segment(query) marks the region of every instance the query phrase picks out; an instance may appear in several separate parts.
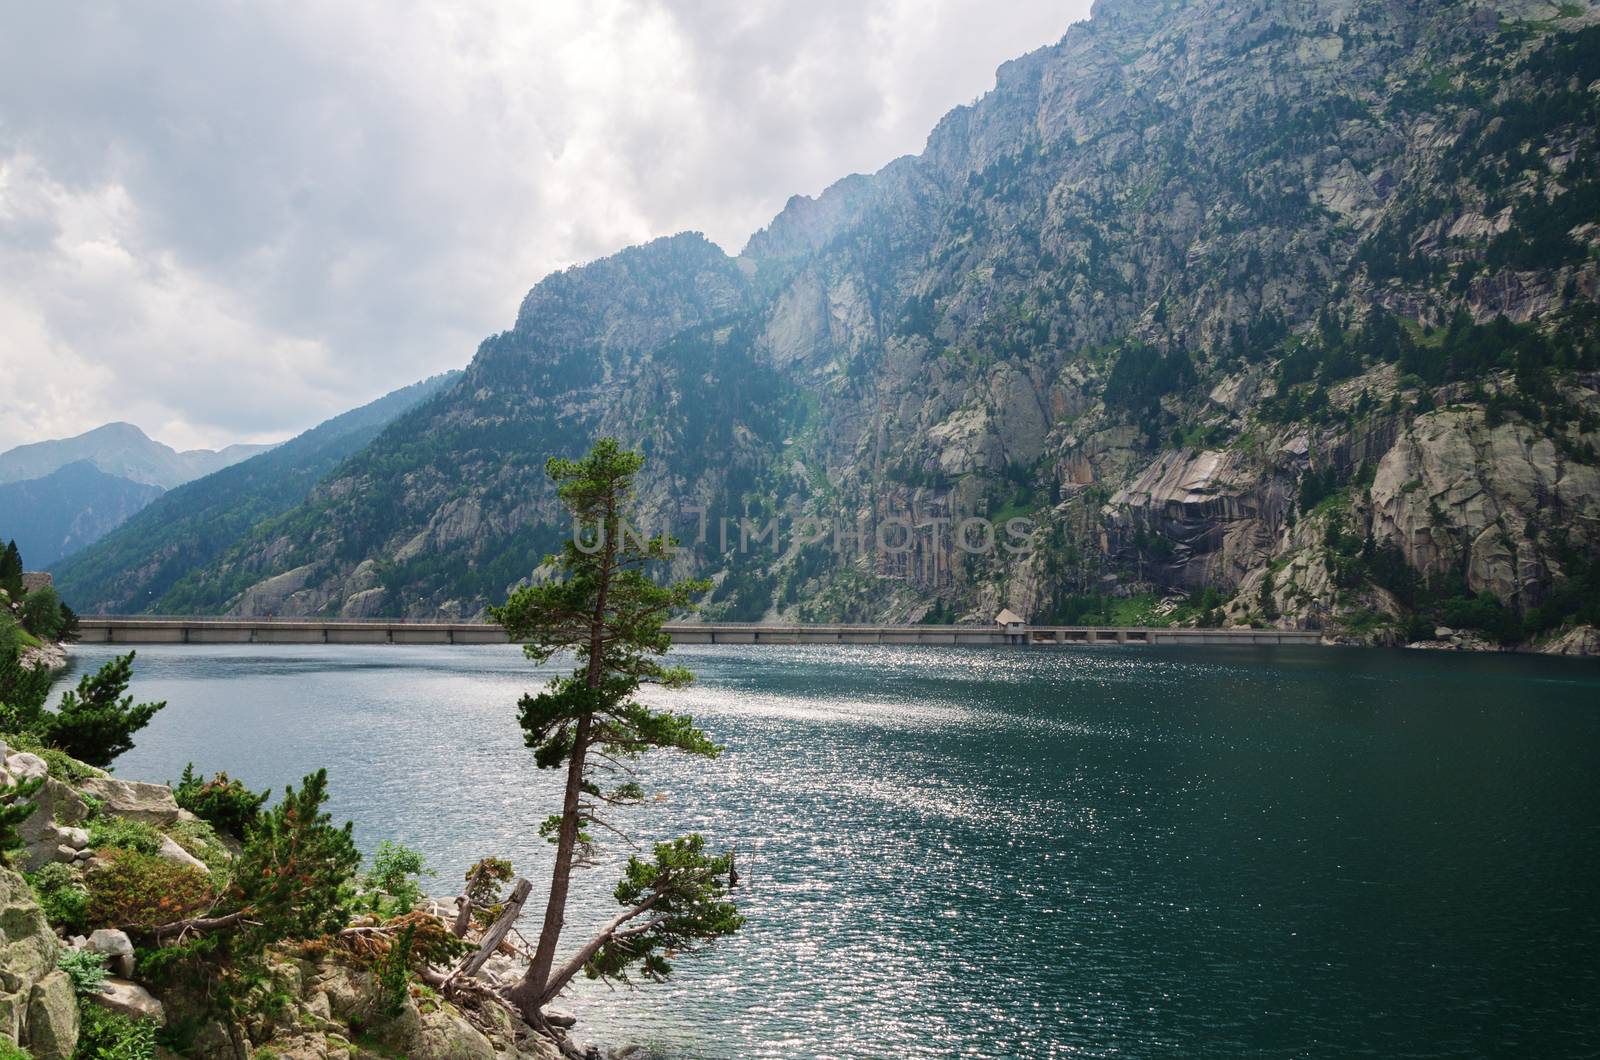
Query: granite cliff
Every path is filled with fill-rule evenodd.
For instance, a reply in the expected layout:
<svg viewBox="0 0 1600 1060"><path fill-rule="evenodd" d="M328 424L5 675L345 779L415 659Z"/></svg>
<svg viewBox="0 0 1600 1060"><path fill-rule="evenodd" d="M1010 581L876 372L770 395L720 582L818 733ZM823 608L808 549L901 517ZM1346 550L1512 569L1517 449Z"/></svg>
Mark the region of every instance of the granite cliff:
<svg viewBox="0 0 1600 1060"><path fill-rule="evenodd" d="M513 329L485 340L459 382L398 421L287 510L188 576L189 606L236 613L474 616L530 571L563 534L542 462L612 432L649 455L643 519L689 541L680 565L715 575L711 617L873 620L986 617L1006 605L1038 622L1129 615L1148 621L1285 623L1361 640L1434 640L1436 627L1471 627L1493 642L1534 644L1592 622L1600 543L1600 269L1600 3L1482 0L1418 5L1366 0L1103 0L1059 42L1000 67L993 92L943 118L920 153L791 203L734 258L693 233L660 240L545 279L526 296ZM775 518L781 527L912 525L901 549L852 549L813 533L741 550L741 519L760 530ZM1029 548L966 548L950 530L969 517L1026 528Z"/></svg>

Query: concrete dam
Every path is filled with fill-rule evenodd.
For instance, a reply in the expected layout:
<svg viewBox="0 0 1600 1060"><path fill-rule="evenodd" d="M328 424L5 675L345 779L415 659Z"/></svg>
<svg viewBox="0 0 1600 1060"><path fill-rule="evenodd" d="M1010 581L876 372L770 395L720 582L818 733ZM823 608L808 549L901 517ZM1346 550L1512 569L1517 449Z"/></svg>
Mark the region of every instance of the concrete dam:
<svg viewBox="0 0 1600 1060"><path fill-rule="evenodd" d="M674 644L983 645L1052 646L1157 645L1313 645L1321 643L1321 634L1312 630L1113 628L1077 626L1035 626L1019 623L991 625L779 625L678 623L665 626ZM502 628L494 624L388 620L335 620L279 618L81 617L82 644L403 644L504 644L510 639Z"/></svg>

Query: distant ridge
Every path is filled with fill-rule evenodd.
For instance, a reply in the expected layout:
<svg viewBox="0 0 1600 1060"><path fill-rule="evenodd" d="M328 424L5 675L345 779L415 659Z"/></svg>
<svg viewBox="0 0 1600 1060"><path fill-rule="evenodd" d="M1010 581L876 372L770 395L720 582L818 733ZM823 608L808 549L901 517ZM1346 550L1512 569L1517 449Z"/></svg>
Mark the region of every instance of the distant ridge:
<svg viewBox="0 0 1600 1060"><path fill-rule="evenodd" d="M397 417L446 389L461 373L452 371L403 388L356 409L339 415L268 451L171 490L103 539L55 568L57 586L72 605L85 613L151 610L195 568L213 560L253 527L302 501L314 485L349 456L371 442Z"/></svg>
<svg viewBox="0 0 1600 1060"><path fill-rule="evenodd" d="M47 570L64 556L99 539L161 495L162 488L105 473L88 460L73 462L42 477L0 485L0 540L15 540L30 569Z"/></svg>
<svg viewBox="0 0 1600 1060"><path fill-rule="evenodd" d="M217 451L201 449L180 452L147 436L139 427L127 422L113 422L73 437L21 445L0 454L0 484L44 477L71 463L87 461L106 474L167 490L268 450L271 445L233 445Z"/></svg>

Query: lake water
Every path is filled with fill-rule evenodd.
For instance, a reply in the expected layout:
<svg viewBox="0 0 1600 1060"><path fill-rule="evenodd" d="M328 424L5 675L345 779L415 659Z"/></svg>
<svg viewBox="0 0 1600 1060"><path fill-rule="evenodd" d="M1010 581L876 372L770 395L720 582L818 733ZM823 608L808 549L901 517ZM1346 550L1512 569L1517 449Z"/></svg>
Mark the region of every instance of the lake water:
<svg viewBox="0 0 1600 1060"><path fill-rule="evenodd" d="M590 1039L660 1057L1111 1056L1596 1056L1600 1041L1600 665L1575 661L1328 649L1119 649L712 647L674 653L701 675L696 687L655 701L691 712L728 750L712 763L658 755L644 769L660 800L625 821L645 840L700 830L716 845L739 844L747 928L734 940L679 962L675 982L631 992L583 984L570 998ZM464 867L487 853L510 857L542 894L550 857L535 828L558 802L559 775L535 770L514 719L516 696L543 680L513 647L259 647L140 648L134 692L170 702L116 768L126 778L174 779L187 761L276 789L323 764L331 771L334 813L354 820L364 849L387 836L424 851L439 873L434 893L455 893ZM581 910L568 938L610 913L614 868L580 876ZM79 647L78 666L96 665L110 650Z"/></svg>

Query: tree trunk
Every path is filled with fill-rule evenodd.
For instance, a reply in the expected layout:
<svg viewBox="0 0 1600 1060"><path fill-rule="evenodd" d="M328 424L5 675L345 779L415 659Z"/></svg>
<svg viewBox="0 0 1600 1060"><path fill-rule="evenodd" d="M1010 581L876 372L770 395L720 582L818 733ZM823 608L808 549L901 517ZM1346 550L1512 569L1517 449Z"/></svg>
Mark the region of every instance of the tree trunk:
<svg viewBox="0 0 1600 1060"><path fill-rule="evenodd" d="M483 936L479 949L460 966L457 975L474 976L491 955L496 952L505 937L514 925L531 890L531 883L525 879L518 879L501 915Z"/></svg>
<svg viewBox="0 0 1600 1060"><path fill-rule="evenodd" d="M515 1002L526 1011L522 998L529 998L536 1007L553 964L555 951L564 922L564 914L570 881L573 854L579 828L579 802L591 719L584 717L577 724L573 751L570 760L563 809L546 910L534 958L515 991Z"/></svg>
<svg viewBox="0 0 1600 1060"><path fill-rule="evenodd" d="M521 981L509 995L530 1021L537 1017L546 989L564 919L573 855L579 829L579 808L592 720L588 714L577 720L564 797L563 810L546 911L534 957ZM599 687L603 673L602 656L609 588L614 568L618 529L613 495L602 522L605 532L604 550L590 625L586 686L592 689Z"/></svg>
<svg viewBox="0 0 1600 1060"><path fill-rule="evenodd" d="M628 922L651 908L661 896L658 892L644 902L618 915L611 921L593 938L548 978L540 1001L541 1007L553 1000L570 981L617 933Z"/></svg>
<svg viewBox="0 0 1600 1060"><path fill-rule="evenodd" d="M163 925L150 929L150 934L159 942L176 935L180 935L191 930L201 932L227 930L246 922L247 912L242 910L219 917L195 917Z"/></svg>

